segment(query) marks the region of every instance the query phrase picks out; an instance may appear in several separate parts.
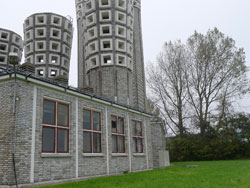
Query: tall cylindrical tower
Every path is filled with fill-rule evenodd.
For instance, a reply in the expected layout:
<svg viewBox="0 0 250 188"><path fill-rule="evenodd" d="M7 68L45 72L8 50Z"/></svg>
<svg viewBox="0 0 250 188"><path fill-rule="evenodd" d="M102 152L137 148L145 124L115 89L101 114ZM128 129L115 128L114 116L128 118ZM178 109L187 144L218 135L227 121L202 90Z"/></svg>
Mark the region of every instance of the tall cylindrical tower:
<svg viewBox="0 0 250 188"><path fill-rule="evenodd" d="M78 28L80 28L78 41L83 41L79 45L79 56L83 55L83 60L79 60L79 86L83 85L86 79L85 83L92 87L97 94L106 97L123 104L133 105L132 102L132 81L133 59L133 37L134 15L133 0L94 0L80 1L76 0L78 14L82 14L78 18Z"/></svg>
<svg viewBox="0 0 250 188"><path fill-rule="evenodd" d="M20 60L19 62L21 61L23 48L23 42L21 36L16 33L12 31L0 28L0 67L6 68L12 65L9 65L9 60L8 62L9 57L9 53L12 52L17 53L19 56Z"/></svg>
<svg viewBox="0 0 250 188"><path fill-rule="evenodd" d="M24 27L24 31L25 61L34 64L35 68L35 73L40 76L48 78L53 78L57 76L62 75L68 78L69 72L71 51L73 31L72 20L57 14L49 13L38 13L32 15L25 20L23 27Z"/></svg>

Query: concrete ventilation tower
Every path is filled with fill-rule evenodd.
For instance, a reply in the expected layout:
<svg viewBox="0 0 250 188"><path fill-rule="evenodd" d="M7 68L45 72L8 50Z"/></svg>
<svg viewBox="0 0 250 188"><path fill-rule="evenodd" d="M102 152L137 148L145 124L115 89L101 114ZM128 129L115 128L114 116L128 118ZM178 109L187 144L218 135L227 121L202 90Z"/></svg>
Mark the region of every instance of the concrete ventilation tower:
<svg viewBox="0 0 250 188"><path fill-rule="evenodd" d="M9 65L9 60L8 62L10 52L14 52L18 54L20 59L19 63L21 61L23 48L23 42L21 36L12 31L0 28L0 67L7 68L8 66L12 66L13 65Z"/></svg>
<svg viewBox="0 0 250 188"><path fill-rule="evenodd" d="M35 68L35 73L40 76L47 78L54 78L59 76L63 76L68 80L71 52L72 41L73 31L72 22L71 18L67 18L57 14L49 13L38 13L32 15L25 20L23 27L24 27L24 31L25 61L34 64Z"/></svg>
<svg viewBox="0 0 250 188"><path fill-rule="evenodd" d="M133 61L133 37L134 15L133 0L94 0L82 1L76 0L79 34L79 46L79 88L85 84L86 84L93 88L97 94L111 99L120 103L129 105L133 105L132 79Z"/></svg>
<svg viewBox="0 0 250 188"><path fill-rule="evenodd" d="M141 19L141 0L134 0L134 39L133 37L134 43L134 54L133 58L134 62L133 81L133 101L136 108L142 110L146 110L146 94L145 73L144 65L143 46L142 34Z"/></svg>

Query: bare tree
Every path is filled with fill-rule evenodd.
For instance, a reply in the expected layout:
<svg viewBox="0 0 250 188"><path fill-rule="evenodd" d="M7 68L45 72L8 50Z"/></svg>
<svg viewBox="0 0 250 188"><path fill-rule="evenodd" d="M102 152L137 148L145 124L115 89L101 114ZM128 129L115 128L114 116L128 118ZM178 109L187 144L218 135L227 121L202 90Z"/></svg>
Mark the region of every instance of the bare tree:
<svg viewBox="0 0 250 188"><path fill-rule="evenodd" d="M232 101L234 97L243 93L247 85L247 68L245 64L245 55L243 49L238 49L235 45L235 41L229 37L225 37L223 33L219 32L216 28L213 30L209 30L205 36L196 32L188 40L187 46L190 56L186 72L187 88L189 96L189 102L193 108L198 121L198 125L201 134L205 134L209 114L216 114L216 105L220 104L221 105L220 111L217 117L223 117L225 113L225 108L227 103Z"/></svg>
<svg viewBox="0 0 250 188"><path fill-rule="evenodd" d="M150 89L152 93L153 99L158 106L160 110L161 116L165 119L168 126L174 134L178 135L183 136L186 130L184 123L185 116L187 111L184 110L186 103L187 92L186 85L185 74L187 57L187 52L184 45L179 41L173 43L170 41L164 45L164 50L159 56L157 61L157 65L151 65L148 69L148 77L147 82Z"/></svg>

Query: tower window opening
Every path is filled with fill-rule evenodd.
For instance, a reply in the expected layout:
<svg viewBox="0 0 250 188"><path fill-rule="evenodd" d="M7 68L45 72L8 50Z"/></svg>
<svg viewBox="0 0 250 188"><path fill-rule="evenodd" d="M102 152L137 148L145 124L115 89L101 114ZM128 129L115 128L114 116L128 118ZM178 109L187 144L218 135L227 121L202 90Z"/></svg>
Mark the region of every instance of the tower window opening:
<svg viewBox="0 0 250 188"><path fill-rule="evenodd" d="M125 7L125 3L124 0L119 0L118 6L124 8Z"/></svg>
<svg viewBox="0 0 250 188"><path fill-rule="evenodd" d="M118 20L124 22L125 22L125 15L120 13L118 13Z"/></svg>
<svg viewBox="0 0 250 188"><path fill-rule="evenodd" d="M95 43L91 43L93 44L90 44L90 51L92 52L96 50L96 46Z"/></svg>
<svg viewBox="0 0 250 188"><path fill-rule="evenodd" d="M40 76L43 76L44 75L44 71L42 70L37 70L37 74Z"/></svg>
<svg viewBox="0 0 250 188"><path fill-rule="evenodd" d="M72 24L70 22L68 25L68 29L71 30L72 28Z"/></svg>
<svg viewBox="0 0 250 188"><path fill-rule="evenodd" d="M109 5L109 0L101 0L101 5L105 6Z"/></svg>
<svg viewBox="0 0 250 188"><path fill-rule="evenodd" d="M7 39L8 37L8 33L6 33L2 32L1 37L3 39Z"/></svg>
<svg viewBox="0 0 250 188"><path fill-rule="evenodd" d="M30 20L28 18L25 22L25 25L28 26L30 25Z"/></svg>
<svg viewBox="0 0 250 188"><path fill-rule="evenodd" d="M91 9L92 8L92 4L91 1L87 3L86 6L87 10Z"/></svg>
<svg viewBox="0 0 250 188"><path fill-rule="evenodd" d="M44 30L42 29L38 29L37 32L38 36L44 36Z"/></svg>
<svg viewBox="0 0 250 188"><path fill-rule="evenodd" d="M90 37L94 37L95 33L94 29L92 29L88 31Z"/></svg>
<svg viewBox="0 0 250 188"><path fill-rule="evenodd" d="M66 60L64 60L64 67L66 67L67 69L68 65L68 61Z"/></svg>
<svg viewBox="0 0 250 188"><path fill-rule="evenodd" d="M55 77L57 75L57 71L55 70L51 70L50 75L51 77Z"/></svg>
<svg viewBox="0 0 250 188"><path fill-rule="evenodd" d="M52 44L52 49L54 50L58 50L59 45L55 43Z"/></svg>
<svg viewBox="0 0 250 188"><path fill-rule="evenodd" d="M118 30L118 34L124 36L125 35L125 31L124 28L119 27Z"/></svg>
<svg viewBox="0 0 250 188"><path fill-rule="evenodd" d="M26 52L30 52L31 51L31 47L32 46L28 45L26 47Z"/></svg>
<svg viewBox="0 0 250 188"><path fill-rule="evenodd" d="M29 31L27 34L26 32L26 39L30 39L31 36Z"/></svg>
<svg viewBox="0 0 250 188"><path fill-rule="evenodd" d="M65 47L65 50L64 50L67 55L69 55L69 48L67 47Z"/></svg>
<svg viewBox="0 0 250 188"><path fill-rule="evenodd" d="M112 47L111 46L110 41L103 41L103 47L104 49L108 49Z"/></svg>
<svg viewBox="0 0 250 188"><path fill-rule="evenodd" d="M59 31L55 30L53 30L53 34L52 32L53 37L59 37Z"/></svg>
<svg viewBox="0 0 250 188"><path fill-rule="evenodd" d="M54 17L53 22L55 24L60 24L60 18Z"/></svg>
<svg viewBox="0 0 250 188"><path fill-rule="evenodd" d="M5 61L5 57L4 56L0 56L0 63L4 63Z"/></svg>
<svg viewBox="0 0 250 188"><path fill-rule="evenodd" d="M37 21L38 19L38 23L44 23L44 17L42 16L38 16Z"/></svg>
<svg viewBox="0 0 250 188"><path fill-rule="evenodd" d="M110 19L109 12L103 12L101 13L102 17L102 20L109 20Z"/></svg>
<svg viewBox="0 0 250 188"><path fill-rule="evenodd" d="M93 20L93 15L91 15L87 17L87 19L89 24L92 23L93 23L94 19Z"/></svg>
<svg viewBox="0 0 250 188"><path fill-rule="evenodd" d="M2 51L6 51L7 47L5 44L0 44L0 50Z"/></svg>
<svg viewBox="0 0 250 188"><path fill-rule="evenodd" d="M118 48L124 50L125 50L125 46L124 42L118 42Z"/></svg>
<svg viewBox="0 0 250 188"><path fill-rule="evenodd" d="M38 63L44 63L44 57L42 56L38 56L37 59Z"/></svg>
<svg viewBox="0 0 250 188"><path fill-rule="evenodd" d="M71 42L71 38L68 34L66 37L66 41L70 43Z"/></svg>
<svg viewBox="0 0 250 188"><path fill-rule="evenodd" d="M44 43L43 42L39 42L38 44L37 42L37 48L40 50L44 49Z"/></svg>
<svg viewBox="0 0 250 188"><path fill-rule="evenodd" d="M52 63L56 64L58 61L58 57L54 56L52 56L51 61Z"/></svg>
<svg viewBox="0 0 250 188"><path fill-rule="evenodd" d="M111 58L111 56L109 54L108 56L104 56L103 58L104 62L104 64L111 64L112 63Z"/></svg>
<svg viewBox="0 0 250 188"><path fill-rule="evenodd" d="M119 56L118 59L118 64L125 64L125 57Z"/></svg>
<svg viewBox="0 0 250 188"><path fill-rule="evenodd" d="M103 27L102 28L102 33L105 34L110 34L110 27L109 26L105 26Z"/></svg>
<svg viewBox="0 0 250 188"><path fill-rule="evenodd" d="M13 52L16 53L18 53L19 49L18 51L18 48L13 48Z"/></svg>
<svg viewBox="0 0 250 188"><path fill-rule="evenodd" d="M96 58L93 58L89 61L91 61L92 66L96 66L97 65Z"/></svg>
<svg viewBox="0 0 250 188"><path fill-rule="evenodd" d="M18 43L20 42L20 38L19 37L15 37L15 42Z"/></svg>

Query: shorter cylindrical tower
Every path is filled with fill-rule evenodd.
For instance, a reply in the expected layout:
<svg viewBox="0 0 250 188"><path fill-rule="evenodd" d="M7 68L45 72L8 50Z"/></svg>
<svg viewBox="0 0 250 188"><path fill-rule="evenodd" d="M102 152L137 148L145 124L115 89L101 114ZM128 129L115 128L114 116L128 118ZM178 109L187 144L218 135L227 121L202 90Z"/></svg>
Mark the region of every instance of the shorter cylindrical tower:
<svg viewBox="0 0 250 188"><path fill-rule="evenodd" d="M21 36L16 33L12 31L0 28L0 67L7 68L8 66L12 66L9 63L8 58L9 60L9 53L12 52L17 53L19 56L19 62L21 61L23 48L23 42Z"/></svg>
<svg viewBox="0 0 250 188"><path fill-rule="evenodd" d="M69 72L71 52L73 33L73 29L72 22L71 18L67 18L63 16L57 14L51 13L38 13L30 16L26 19L23 26L24 28L24 35L25 57L25 61L31 63L35 65L35 74L47 78L53 78L59 76L64 76L68 78Z"/></svg>

